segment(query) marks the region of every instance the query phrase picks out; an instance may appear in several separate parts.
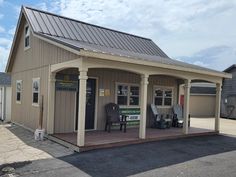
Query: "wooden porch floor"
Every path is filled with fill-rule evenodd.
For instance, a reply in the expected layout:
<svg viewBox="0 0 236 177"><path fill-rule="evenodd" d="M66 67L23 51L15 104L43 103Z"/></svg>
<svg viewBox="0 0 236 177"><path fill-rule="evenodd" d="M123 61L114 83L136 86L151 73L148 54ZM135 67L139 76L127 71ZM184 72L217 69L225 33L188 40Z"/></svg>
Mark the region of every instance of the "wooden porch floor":
<svg viewBox="0 0 236 177"><path fill-rule="evenodd" d="M125 133L121 131L117 130L113 130L112 129L110 133L103 131L89 131L85 133L85 146L83 147L79 147L79 151L86 151L96 149L104 148L121 146L141 143L167 139L171 139L196 136L209 135L216 134L218 133L213 130L205 129L190 127L189 130L189 134L185 136L182 132L182 128L159 129L155 129L147 128L146 133L146 139L139 139L138 134L139 136L139 129L137 128L127 129L127 132ZM77 140L77 134L78 133L75 132L71 133L59 133L51 135L52 136L61 140L76 146Z"/></svg>

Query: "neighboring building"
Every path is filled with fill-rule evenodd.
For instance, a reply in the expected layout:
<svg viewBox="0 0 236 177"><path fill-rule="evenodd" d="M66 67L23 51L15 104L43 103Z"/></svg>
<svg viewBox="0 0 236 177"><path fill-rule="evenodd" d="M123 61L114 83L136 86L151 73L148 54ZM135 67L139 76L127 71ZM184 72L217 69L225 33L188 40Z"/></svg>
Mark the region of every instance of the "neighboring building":
<svg viewBox="0 0 236 177"><path fill-rule="evenodd" d="M146 127L150 127L153 123L153 119L149 104L155 103L160 113L172 113L172 106L178 103L178 89L180 84L185 84L185 107L184 112L185 122L188 122L190 83L198 80L212 82L217 85L216 110L215 119L216 117L215 131L219 132L219 116L221 85L223 78L231 78L230 74L209 69L171 59L150 39L145 38L90 24L27 7L23 7L21 11L16 31L7 66L6 71L12 75L12 121L34 130L39 126L39 114L40 110L39 105L41 95L43 95L43 126L48 134L77 132L77 146L84 146L85 140L85 130L104 130L106 117L104 108L107 103L113 102L119 104L123 112L129 115L128 120L134 122L139 122L139 138L146 139ZM183 133L188 134L188 126L184 123Z"/></svg>
<svg viewBox="0 0 236 177"><path fill-rule="evenodd" d="M190 105L189 112L192 118L193 117L214 117L215 115L215 110L216 90L216 85L211 83L193 83L191 84L190 95ZM184 102L184 87L182 84L180 87L179 95L180 93L179 102L182 106Z"/></svg>
<svg viewBox="0 0 236 177"><path fill-rule="evenodd" d="M236 120L236 64L233 64L228 68L223 71L232 74L232 79L226 78L223 80L222 91L221 111L221 115L222 117L231 118L235 118Z"/></svg>
<svg viewBox="0 0 236 177"><path fill-rule="evenodd" d="M0 120L7 122L11 121L11 76L8 74L1 72L0 73Z"/></svg>

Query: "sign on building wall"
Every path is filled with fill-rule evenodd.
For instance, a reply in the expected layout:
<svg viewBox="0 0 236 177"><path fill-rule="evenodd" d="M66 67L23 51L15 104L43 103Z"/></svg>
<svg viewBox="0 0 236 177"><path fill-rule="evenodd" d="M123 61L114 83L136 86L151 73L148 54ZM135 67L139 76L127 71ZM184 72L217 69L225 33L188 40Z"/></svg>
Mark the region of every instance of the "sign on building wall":
<svg viewBox="0 0 236 177"><path fill-rule="evenodd" d="M56 77L56 81L55 86L56 90L65 91L77 91L78 89L78 77L77 75L61 74L57 74Z"/></svg>
<svg viewBox="0 0 236 177"><path fill-rule="evenodd" d="M121 115L122 114L128 116L127 118L128 124L129 125L137 125L139 124L140 116L140 108L120 108Z"/></svg>

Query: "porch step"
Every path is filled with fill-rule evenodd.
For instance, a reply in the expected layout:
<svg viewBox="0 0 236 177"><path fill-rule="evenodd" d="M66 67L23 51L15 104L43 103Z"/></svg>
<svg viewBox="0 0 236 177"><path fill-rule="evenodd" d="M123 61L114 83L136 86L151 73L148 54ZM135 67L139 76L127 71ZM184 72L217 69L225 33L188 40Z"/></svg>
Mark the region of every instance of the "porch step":
<svg viewBox="0 0 236 177"><path fill-rule="evenodd" d="M79 147L75 145L70 143L58 138L53 136L54 135L48 135L47 138L52 141L62 145L76 152L80 152L80 147Z"/></svg>

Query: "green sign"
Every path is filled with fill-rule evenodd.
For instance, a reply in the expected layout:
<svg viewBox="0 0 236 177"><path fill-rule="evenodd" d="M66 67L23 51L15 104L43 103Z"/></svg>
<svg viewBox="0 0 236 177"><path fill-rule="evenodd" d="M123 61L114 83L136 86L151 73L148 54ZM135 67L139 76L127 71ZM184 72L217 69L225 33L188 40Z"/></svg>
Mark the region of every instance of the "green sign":
<svg viewBox="0 0 236 177"><path fill-rule="evenodd" d="M128 125L139 125L140 115L140 108L120 108L120 112L122 115L126 115L127 117Z"/></svg>

